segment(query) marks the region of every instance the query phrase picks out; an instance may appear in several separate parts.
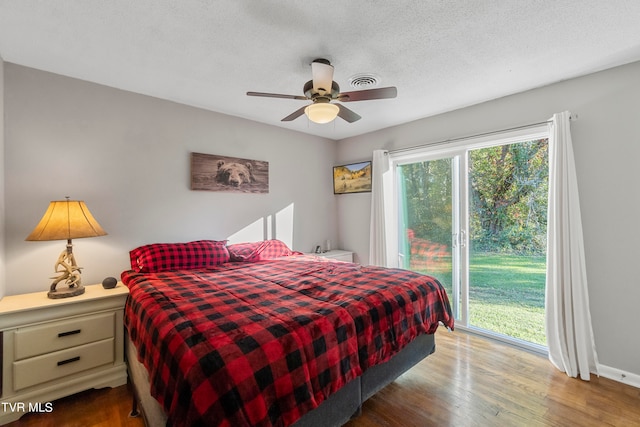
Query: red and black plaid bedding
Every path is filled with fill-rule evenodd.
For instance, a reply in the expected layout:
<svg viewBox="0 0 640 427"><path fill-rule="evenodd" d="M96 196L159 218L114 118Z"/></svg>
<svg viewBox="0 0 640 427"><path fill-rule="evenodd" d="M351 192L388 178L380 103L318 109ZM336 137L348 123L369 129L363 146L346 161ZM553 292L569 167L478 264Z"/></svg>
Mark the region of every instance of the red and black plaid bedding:
<svg viewBox="0 0 640 427"><path fill-rule="evenodd" d="M324 262L293 256L286 260L274 260L251 263L226 263L207 269L152 273L124 272L121 279L131 289L125 312L125 324L139 353L139 358L149 372L152 393L164 408L172 426L272 426L290 425L370 366L386 361L419 334L436 332L438 321L453 329L453 319L445 291L435 279L405 270L388 269L338 262Z"/></svg>

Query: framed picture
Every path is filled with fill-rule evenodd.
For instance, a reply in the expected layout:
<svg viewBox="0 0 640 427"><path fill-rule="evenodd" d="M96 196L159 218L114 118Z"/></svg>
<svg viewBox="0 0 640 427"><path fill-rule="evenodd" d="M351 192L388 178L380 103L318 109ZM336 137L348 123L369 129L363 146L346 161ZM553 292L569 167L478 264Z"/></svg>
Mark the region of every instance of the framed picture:
<svg viewBox="0 0 640 427"><path fill-rule="evenodd" d="M196 153L191 153L191 190L218 191L248 193L269 193L269 162L224 156Z"/></svg>
<svg viewBox="0 0 640 427"><path fill-rule="evenodd" d="M341 194L367 192L371 192L372 188L372 161L366 161L364 162L356 163L338 166L333 166L333 178L334 194Z"/></svg>

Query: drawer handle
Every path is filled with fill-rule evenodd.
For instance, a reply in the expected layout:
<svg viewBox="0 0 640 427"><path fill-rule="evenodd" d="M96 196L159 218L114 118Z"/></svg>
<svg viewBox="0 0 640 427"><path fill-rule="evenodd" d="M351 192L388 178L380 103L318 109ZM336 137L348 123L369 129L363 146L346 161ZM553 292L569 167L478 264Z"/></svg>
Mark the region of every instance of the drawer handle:
<svg viewBox="0 0 640 427"><path fill-rule="evenodd" d="M81 329L78 329L74 330L60 333L59 332L58 337L63 337L77 334L81 333Z"/></svg>
<svg viewBox="0 0 640 427"><path fill-rule="evenodd" d="M80 356L77 356L75 357L57 362L57 365L60 366L74 362L78 361L80 360Z"/></svg>

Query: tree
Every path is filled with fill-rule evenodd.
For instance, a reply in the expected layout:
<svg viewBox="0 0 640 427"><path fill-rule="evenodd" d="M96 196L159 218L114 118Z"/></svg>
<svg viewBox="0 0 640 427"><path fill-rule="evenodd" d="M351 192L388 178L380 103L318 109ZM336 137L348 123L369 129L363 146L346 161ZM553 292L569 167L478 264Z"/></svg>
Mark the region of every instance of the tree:
<svg viewBox="0 0 640 427"><path fill-rule="evenodd" d="M408 229L413 230L415 236L424 239L449 246L451 242L452 188L451 159L441 159L437 160L421 162L404 165L400 167L405 196L405 223Z"/></svg>
<svg viewBox="0 0 640 427"><path fill-rule="evenodd" d="M542 254L546 249L546 224L548 181L548 141L543 139L473 150L469 151L470 224L469 235L472 249L494 252L527 253ZM452 159L446 158L403 165L399 167L400 184L404 191L403 203L404 225L413 231L415 237L449 246L451 242L452 224Z"/></svg>
<svg viewBox="0 0 640 427"><path fill-rule="evenodd" d="M474 150L470 152L469 173L472 212L471 223L471 238L474 245L483 250L517 252L537 252L544 251L546 244L546 224L548 177L548 141L544 139Z"/></svg>

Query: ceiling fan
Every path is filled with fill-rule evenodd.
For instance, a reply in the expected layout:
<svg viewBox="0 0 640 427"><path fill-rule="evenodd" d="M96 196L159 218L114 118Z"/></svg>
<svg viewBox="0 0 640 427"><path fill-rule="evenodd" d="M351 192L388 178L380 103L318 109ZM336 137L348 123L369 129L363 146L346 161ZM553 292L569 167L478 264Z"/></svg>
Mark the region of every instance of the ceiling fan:
<svg viewBox="0 0 640 427"><path fill-rule="evenodd" d="M359 115L341 104L330 102L336 100L342 102L348 102L394 98L398 95L396 87L379 88L340 93L339 85L333 79L334 68L328 60L320 58L312 61L312 79L306 83L303 88L304 95L291 95L257 92L247 92L248 96L266 97L312 101L312 104L302 107L286 117L281 121L291 121L299 117L303 114L307 115L310 120L317 123L329 123L338 116L350 123L362 119Z"/></svg>

